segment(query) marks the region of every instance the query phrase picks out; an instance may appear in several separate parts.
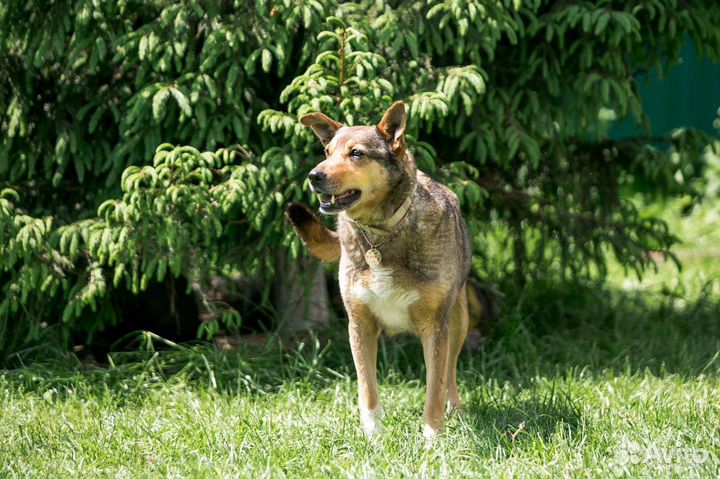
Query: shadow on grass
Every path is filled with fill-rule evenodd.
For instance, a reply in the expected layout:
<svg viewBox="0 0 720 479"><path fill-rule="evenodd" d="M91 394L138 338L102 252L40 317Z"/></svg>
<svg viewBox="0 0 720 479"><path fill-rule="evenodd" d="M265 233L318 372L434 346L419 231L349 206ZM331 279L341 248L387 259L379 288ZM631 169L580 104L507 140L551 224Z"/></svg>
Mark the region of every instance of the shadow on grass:
<svg viewBox="0 0 720 479"><path fill-rule="evenodd" d="M587 426L582 425L581 411L567 393L555 391L549 394L545 393L521 399L507 399L490 403L471 395L466 402L462 420L471 427L481 437L486 438L494 448L501 447L507 451L521 445L527 439L549 442L559 434L570 436ZM498 451L488 451L494 453Z"/></svg>

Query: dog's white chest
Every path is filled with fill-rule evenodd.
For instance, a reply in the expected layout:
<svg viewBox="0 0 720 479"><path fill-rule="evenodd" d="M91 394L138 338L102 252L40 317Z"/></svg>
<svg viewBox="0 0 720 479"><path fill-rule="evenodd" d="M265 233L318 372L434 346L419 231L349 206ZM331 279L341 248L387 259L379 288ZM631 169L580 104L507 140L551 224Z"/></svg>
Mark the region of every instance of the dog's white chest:
<svg viewBox="0 0 720 479"><path fill-rule="evenodd" d="M378 319L386 330L393 332L412 330L413 326L408 308L421 297L416 290L407 290L399 287L394 283L392 275L393 271L389 268L379 267L370 269L369 280L354 285L353 290L354 296L365 304Z"/></svg>

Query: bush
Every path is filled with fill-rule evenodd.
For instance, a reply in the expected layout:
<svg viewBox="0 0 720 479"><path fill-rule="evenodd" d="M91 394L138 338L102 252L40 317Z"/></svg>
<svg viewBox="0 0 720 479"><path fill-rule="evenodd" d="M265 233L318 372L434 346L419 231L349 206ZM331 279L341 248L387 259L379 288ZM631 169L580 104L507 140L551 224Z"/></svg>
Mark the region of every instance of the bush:
<svg viewBox="0 0 720 479"><path fill-rule="evenodd" d="M677 182L677 171L692 179L701 169L701 149L710 139L697 131L681 130L660 138L607 138L608 119L630 117L649 130L633 77L638 71L671 69L687 36L702 53L716 60L720 54L720 7L715 1L679 2L675 0L550 2L542 1L368 1L345 3L310 0L256 1L121 2L9 0L0 5L0 224L0 348L7 353L36 340L44 323L60 323L64 339L77 330L91 336L119 318L112 292L124 288L136 292L153 282L182 275L202 289L212 275L246 275L271 283L280 257L298 258L300 245L280 218L285 202L311 202L303 179L320 152L310 133L295 120L299 115L319 109L347 124L373 123L393 100L404 99L408 107L410 144L422 169L447 183L460 197L474 240L476 275L490 269L519 281L540 271L578 279L604 273L607 250L625 265L639 272L649 265L648 249L667 252L675 239L661 220L640 215L620 191L644 183L646 194L687 194L691 181ZM237 312L221 304L209 304L231 324L240 320ZM210 335L220 326L211 320L204 329Z"/></svg>

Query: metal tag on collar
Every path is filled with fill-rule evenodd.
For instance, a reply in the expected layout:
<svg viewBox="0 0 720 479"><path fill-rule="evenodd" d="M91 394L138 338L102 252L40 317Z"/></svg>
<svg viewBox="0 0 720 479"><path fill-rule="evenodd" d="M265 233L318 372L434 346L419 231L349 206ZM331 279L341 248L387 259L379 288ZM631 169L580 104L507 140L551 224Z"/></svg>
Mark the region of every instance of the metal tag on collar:
<svg viewBox="0 0 720 479"><path fill-rule="evenodd" d="M373 247L368 250L365 254L365 260L369 267L373 268L377 268L381 264L382 260L382 255L379 250Z"/></svg>

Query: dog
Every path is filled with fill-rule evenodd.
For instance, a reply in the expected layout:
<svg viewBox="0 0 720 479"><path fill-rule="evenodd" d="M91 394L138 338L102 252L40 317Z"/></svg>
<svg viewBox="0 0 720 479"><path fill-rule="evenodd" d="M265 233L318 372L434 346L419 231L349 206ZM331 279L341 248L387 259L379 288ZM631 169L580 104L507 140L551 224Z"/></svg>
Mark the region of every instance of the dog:
<svg viewBox="0 0 720 479"><path fill-rule="evenodd" d="M324 146L325 159L308 174L312 191L319 197L321 214L337 216L337 232L329 231L311 209L300 204L289 204L286 215L312 256L327 262L339 261L339 284L349 323L349 337L358 380L359 407L363 431L371 438L380 432L382 412L378 398L376 364L379 335L409 332L420 337L426 369L426 397L424 407L424 437L431 439L443 431L446 406L453 410L461 407L456 375L457 360L468 330L467 280L471 265L471 242L456 196L446 187L419 170L405 140L406 116L403 102L395 102L384 114L380 122L373 126L345 126L321 113L310 113L299 119L302 124L311 128Z"/></svg>

